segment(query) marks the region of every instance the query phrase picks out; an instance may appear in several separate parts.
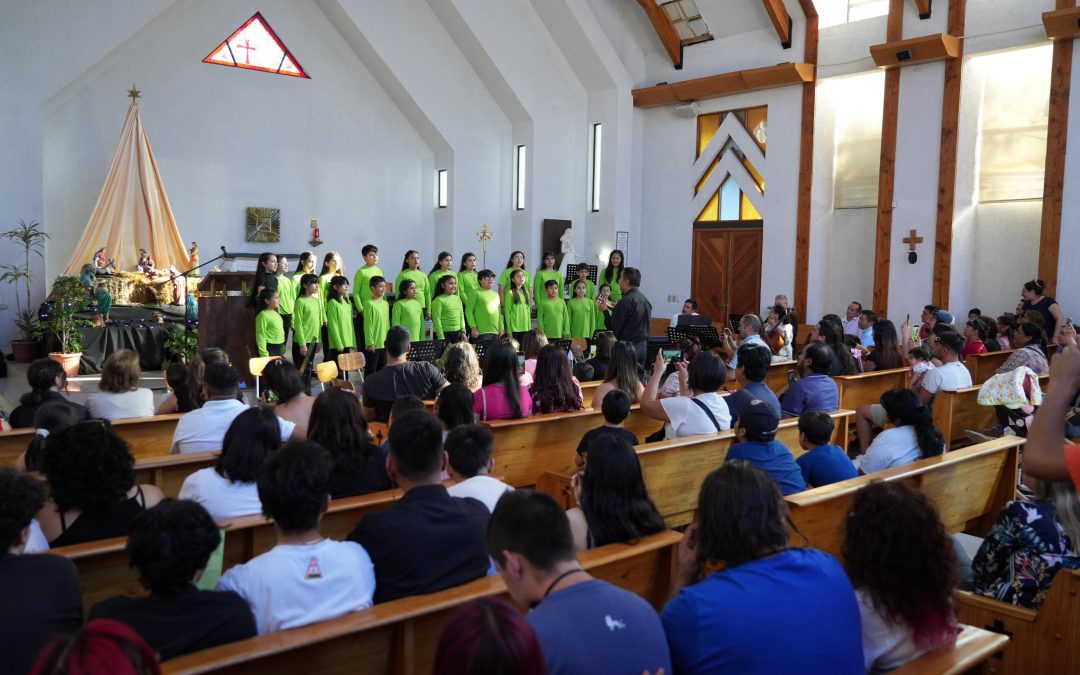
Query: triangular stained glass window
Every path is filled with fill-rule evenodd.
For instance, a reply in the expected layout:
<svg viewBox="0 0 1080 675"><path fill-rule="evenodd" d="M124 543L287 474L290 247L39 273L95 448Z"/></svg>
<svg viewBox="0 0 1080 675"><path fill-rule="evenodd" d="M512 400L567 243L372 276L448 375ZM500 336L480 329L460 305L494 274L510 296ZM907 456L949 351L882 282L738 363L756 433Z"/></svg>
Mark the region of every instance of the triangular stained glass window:
<svg viewBox="0 0 1080 675"><path fill-rule="evenodd" d="M223 42L209 55L203 61L208 63L254 70L310 79L295 58L266 22L261 13L257 12Z"/></svg>

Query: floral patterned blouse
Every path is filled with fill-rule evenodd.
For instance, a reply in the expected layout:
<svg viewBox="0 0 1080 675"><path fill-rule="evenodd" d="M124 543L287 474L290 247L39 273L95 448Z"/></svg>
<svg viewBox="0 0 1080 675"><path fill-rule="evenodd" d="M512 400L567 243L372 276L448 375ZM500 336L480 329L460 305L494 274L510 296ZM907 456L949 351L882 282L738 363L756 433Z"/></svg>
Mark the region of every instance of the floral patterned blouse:
<svg viewBox="0 0 1080 675"><path fill-rule="evenodd" d="M1049 366L1047 358L1037 347L1031 346L1026 346L1016 350L1010 355L1002 366L997 369L996 374L1007 373L1023 366L1030 368L1038 375L1043 375L1049 373Z"/></svg>
<svg viewBox="0 0 1080 675"><path fill-rule="evenodd" d="M1080 557L1073 551L1071 542L1062 525L1058 520L1052 503L1044 500L1010 501L996 519L990 534L982 543L972 563L974 587L976 593L1020 606L1038 609L1044 601L1054 575L1060 570L1080 569Z"/></svg>

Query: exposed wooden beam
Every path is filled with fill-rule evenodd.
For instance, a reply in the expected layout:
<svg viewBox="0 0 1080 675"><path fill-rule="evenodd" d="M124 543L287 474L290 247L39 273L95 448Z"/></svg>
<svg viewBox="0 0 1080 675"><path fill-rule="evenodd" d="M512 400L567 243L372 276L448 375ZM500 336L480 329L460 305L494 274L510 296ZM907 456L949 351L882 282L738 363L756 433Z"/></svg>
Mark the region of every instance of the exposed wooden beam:
<svg viewBox="0 0 1080 675"><path fill-rule="evenodd" d="M776 30L782 46L785 49L790 48L792 43L792 20L782 0L762 0L765 8Z"/></svg>
<svg viewBox="0 0 1080 675"><path fill-rule="evenodd" d="M1039 257L1039 276L1046 284L1045 294L1051 295L1056 292L1058 270L1066 148L1068 135L1069 99L1073 52L1073 40L1055 40L1053 48L1053 54L1049 106L1048 130ZM1057 10L1073 7L1076 0L1057 0Z"/></svg>
<svg viewBox="0 0 1080 675"><path fill-rule="evenodd" d="M638 0L653 26L664 48L672 62L676 70L682 69L683 51L681 39L664 10L656 4L656 0Z"/></svg>
<svg viewBox="0 0 1080 675"><path fill-rule="evenodd" d="M935 255L932 297L931 303L940 307L949 307L951 265L956 186L956 169L962 76L962 65L963 45L961 42L959 58L949 60L945 65L945 70L939 159L938 198L936 218ZM959 37L964 34L966 19L966 0L953 0L949 3L948 26L948 34Z"/></svg>
<svg viewBox="0 0 1080 675"><path fill-rule="evenodd" d="M740 93L813 82L815 77L815 65L807 63L787 63L778 65L737 71L672 83L663 83L650 87L632 90L635 107L653 107L684 103Z"/></svg>
<svg viewBox="0 0 1080 675"><path fill-rule="evenodd" d="M961 38L943 33L938 33L905 40L890 41L885 43L871 46L870 51L876 65L883 68L892 68L958 58L961 51Z"/></svg>
<svg viewBox="0 0 1080 675"><path fill-rule="evenodd" d="M873 309L881 316L888 316L888 308L893 216L893 206L897 128L899 108L900 70L893 68L886 71L884 92L878 203L875 248L875 265L873 295ZM900 41L902 36L904 0L890 0L886 37L889 42Z"/></svg>
<svg viewBox="0 0 1080 675"><path fill-rule="evenodd" d="M932 0L915 0L915 4L918 11L920 19L925 20L931 18L932 4ZM951 1L949 4L953 4Z"/></svg>
<svg viewBox="0 0 1080 675"><path fill-rule="evenodd" d="M1080 35L1080 7L1069 6L1061 8L1043 13L1042 18L1046 36L1052 40L1071 40Z"/></svg>
<svg viewBox="0 0 1080 675"><path fill-rule="evenodd" d="M800 169L798 191L798 206L796 219L794 305L801 320L806 321L810 256L811 215L814 156L814 142L816 91L816 82L803 83L802 102L802 120L800 155ZM812 65L816 64L818 53L818 17L813 0L800 0L800 4L806 18L805 33L804 61Z"/></svg>

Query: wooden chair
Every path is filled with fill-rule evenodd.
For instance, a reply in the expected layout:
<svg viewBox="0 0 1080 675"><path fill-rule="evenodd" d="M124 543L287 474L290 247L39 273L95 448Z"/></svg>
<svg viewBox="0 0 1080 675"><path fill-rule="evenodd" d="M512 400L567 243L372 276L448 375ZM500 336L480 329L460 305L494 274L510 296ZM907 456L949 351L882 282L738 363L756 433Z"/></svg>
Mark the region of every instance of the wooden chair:
<svg viewBox="0 0 1080 675"><path fill-rule="evenodd" d="M1008 645L1010 641L1009 636L968 625L961 625L955 643L929 652L892 671L893 675L959 675L963 673L986 672L998 672L991 666L986 668L986 662Z"/></svg>
<svg viewBox="0 0 1080 675"><path fill-rule="evenodd" d="M337 365L340 372L344 373L344 380L349 381L349 372L357 372L359 376L359 383L363 384L363 373L366 363L366 359L363 351L357 351L340 354L337 358Z"/></svg>
<svg viewBox="0 0 1080 675"><path fill-rule="evenodd" d="M323 361L315 365L316 375L324 391L327 384L332 384L336 380L339 373L338 366L335 361Z"/></svg>

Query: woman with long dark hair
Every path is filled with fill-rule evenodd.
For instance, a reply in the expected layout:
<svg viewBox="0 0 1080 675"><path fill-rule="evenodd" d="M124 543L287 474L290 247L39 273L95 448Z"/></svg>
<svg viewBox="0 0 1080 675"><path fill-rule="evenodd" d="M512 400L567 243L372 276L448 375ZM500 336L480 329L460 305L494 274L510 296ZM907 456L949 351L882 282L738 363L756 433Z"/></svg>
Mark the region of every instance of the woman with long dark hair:
<svg viewBox="0 0 1080 675"><path fill-rule="evenodd" d="M825 343L833 353L833 361L829 374L832 377L858 374L859 370L851 351L844 341L844 335L841 323L823 319L816 325L810 339Z"/></svg>
<svg viewBox="0 0 1080 675"><path fill-rule="evenodd" d="M1056 334L1056 330L1064 318L1060 307L1054 298L1042 296L1046 285L1044 281L1036 279L1023 284L1021 295L1022 301L1017 314L1022 314L1029 311L1038 312L1043 318L1043 326L1045 334L1052 337Z"/></svg>
<svg viewBox="0 0 1080 675"><path fill-rule="evenodd" d="M573 376L568 363L567 353L557 345L547 344L539 353L533 383L529 389L534 413L570 412L582 409L583 397L580 386Z"/></svg>
<svg viewBox="0 0 1080 675"><path fill-rule="evenodd" d="M625 267L625 256L622 250L614 249L609 255L607 266L600 274L597 284L598 287L605 284L609 285L611 292L610 298L612 305L622 299L621 289L618 282L621 274Z"/></svg>
<svg viewBox="0 0 1080 675"><path fill-rule="evenodd" d="M863 367L866 372L877 370L887 370L905 367L905 360L901 352L895 325L890 320L878 318L873 324L872 331L875 349L863 359Z"/></svg>
<svg viewBox="0 0 1080 675"><path fill-rule="evenodd" d="M616 389L622 390L629 396L631 403L637 402L644 390L635 351L633 344L627 341L620 341L614 345L603 382L596 388L591 408L600 409L604 398L611 390Z"/></svg>
<svg viewBox="0 0 1080 675"><path fill-rule="evenodd" d="M900 667L923 653L952 643L957 635L952 596L956 581L953 543L932 503L921 492L901 482L873 482L855 493L845 524L846 534L842 549L844 563L855 590L860 609L864 660L867 672L882 672Z"/></svg>
<svg viewBox="0 0 1080 675"><path fill-rule="evenodd" d="M273 392L277 400L273 407L274 413L282 419L292 422L295 426L294 434L297 438L306 436L315 398L309 395L305 389L303 381L295 366L283 359L269 362L262 373L265 380L266 391Z"/></svg>
<svg viewBox="0 0 1080 675"><path fill-rule="evenodd" d="M1011 337L1013 352L995 372L997 374L1007 373L1021 367L1028 367L1038 375L1043 375L1049 373L1049 365L1047 357L1046 336L1042 328L1031 322L1025 321L1018 324L1013 332Z"/></svg>
<svg viewBox="0 0 1080 675"><path fill-rule="evenodd" d="M902 465L944 453L945 445L942 434L935 428L930 411L919 399L918 395L910 389L900 388L884 392L880 400L888 420L894 427L882 432L872 441L865 453L855 459L855 465L863 475Z"/></svg>
<svg viewBox="0 0 1080 675"><path fill-rule="evenodd" d="M273 291L277 291L278 285L278 280L276 275L278 264L278 260L276 255L270 252L263 252L258 259L251 295L253 302L256 302L259 294L262 290L267 289Z"/></svg>
<svg viewBox="0 0 1080 675"><path fill-rule="evenodd" d="M317 443L329 451L334 461L335 467L331 475L330 494L335 499L389 489L393 487L386 470L385 454L371 442L366 421L360 403L352 393L343 389L333 388L323 392L317 397L313 406L307 434L308 440Z"/></svg>
<svg viewBox="0 0 1080 675"><path fill-rule="evenodd" d="M27 370L27 380L31 390L20 397L18 406L12 410L9 419L12 428L30 428L34 426L34 420L37 410L48 401L57 401L72 408L79 420L88 418L89 414L85 407L68 401L61 393L67 387L67 376L59 363L49 358L41 358L32 362Z"/></svg>
<svg viewBox="0 0 1080 675"><path fill-rule="evenodd" d="M435 412L447 432L459 426L473 424L475 420L473 409L474 401L473 392L465 385L461 383L453 383L440 391L435 403Z"/></svg>
<svg viewBox="0 0 1080 675"><path fill-rule="evenodd" d="M575 476L573 482L579 507L571 509L567 513L577 550L585 550L611 543L632 543L644 536L664 530L666 526L655 505L648 495L638 457L632 446L624 439L613 436L603 436L590 443L586 468Z"/></svg>
<svg viewBox="0 0 1080 675"><path fill-rule="evenodd" d="M527 388L520 384L517 352L510 343L503 340L490 342L485 353L483 368L483 386L474 393L474 411L479 421L520 418L532 414L532 399Z"/></svg>
<svg viewBox="0 0 1080 675"><path fill-rule="evenodd" d="M604 331L598 335L595 346L596 350L596 355L586 361L593 369L593 380L603 380L606 375L606 371L610 358L612 348L616 341L614 334L608 331Z"/></svg>

